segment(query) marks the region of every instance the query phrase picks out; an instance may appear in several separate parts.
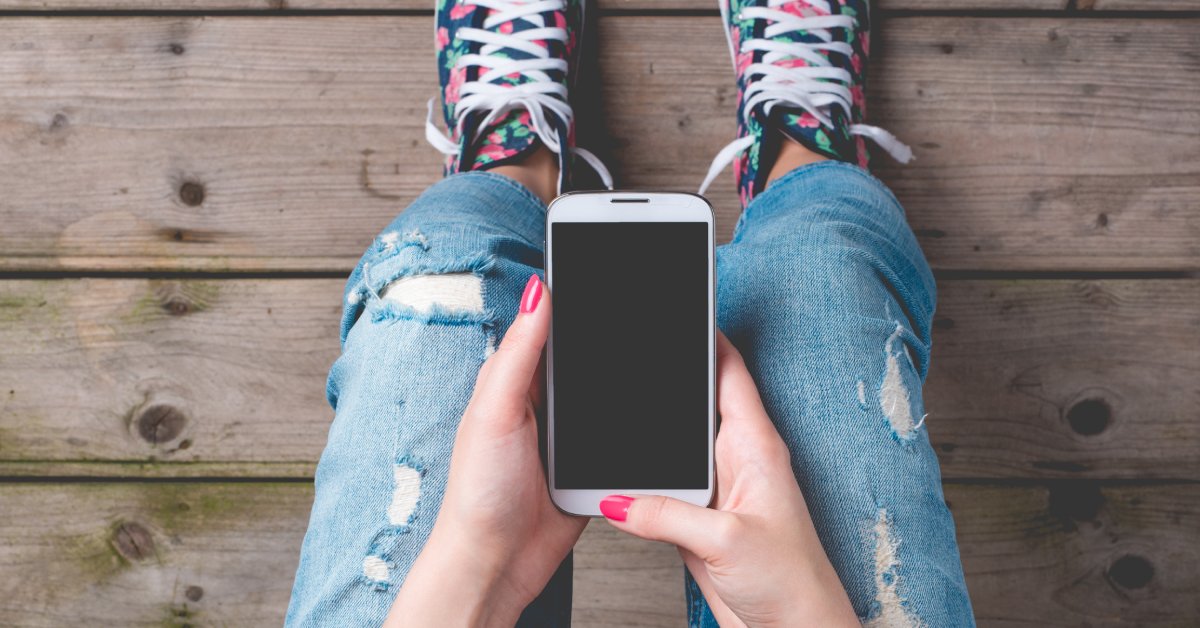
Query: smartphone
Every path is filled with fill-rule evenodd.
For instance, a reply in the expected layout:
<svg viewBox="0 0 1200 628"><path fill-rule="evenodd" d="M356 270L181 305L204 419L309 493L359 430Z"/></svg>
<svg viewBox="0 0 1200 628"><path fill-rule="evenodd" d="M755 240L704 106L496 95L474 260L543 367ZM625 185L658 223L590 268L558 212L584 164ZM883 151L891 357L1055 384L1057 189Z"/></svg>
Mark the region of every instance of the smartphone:
<svg viewBox="0 0 1200 628"><path fill-rule="evenodd" d="M666 495L699 505L709 505L714 493L715 381L715 271L714 215L709 203L698 195L676 193L588 192L562 195L549 206L547 217L545 270L552 301L552 328L547 347L547 465L550 496L559 509L573 515L600 516L599 503L608 495L633 493Z"/></svg>

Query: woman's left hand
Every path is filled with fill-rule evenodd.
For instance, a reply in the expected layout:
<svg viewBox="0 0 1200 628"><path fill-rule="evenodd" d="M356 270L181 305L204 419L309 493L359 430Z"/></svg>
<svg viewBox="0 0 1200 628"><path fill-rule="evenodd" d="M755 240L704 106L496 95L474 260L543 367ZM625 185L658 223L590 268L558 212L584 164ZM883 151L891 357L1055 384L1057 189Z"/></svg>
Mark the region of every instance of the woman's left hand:
<svg viewBox="0 0 1200 628"><path fill-rule="evenodd" d="M384 626L467 625L513 625L527 604L538 595L581 534L588 519L561 514L551 502L540 456L535 406L541 404L540 360L550 325L550 301L545 285L532 275L522 297L520 311L495 353L485 362L477 378L474 393L459 426L452 456L447 488L431 536L409 572Z"/></svg>

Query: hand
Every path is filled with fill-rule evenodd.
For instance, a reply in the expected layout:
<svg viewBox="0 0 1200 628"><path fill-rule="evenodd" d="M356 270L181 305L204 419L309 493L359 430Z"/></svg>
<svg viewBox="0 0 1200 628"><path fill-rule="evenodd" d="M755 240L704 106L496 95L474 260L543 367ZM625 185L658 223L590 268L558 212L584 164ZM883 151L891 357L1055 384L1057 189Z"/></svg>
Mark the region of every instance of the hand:
<svg viewBox="0 0 1200 628"><path fill-rule="evenodd" d="M602 510L614 526L637 537L676 544L721 626L860 626L835 570L824 553L802 495L791 469L789 452L766 413L754 383L739 353L723 335L718 336L718 404L722 421L715 445L718 484L714 510L659 496L611 496L602 503Z"/></svg>
<svg viewBox="0 0 1200 628"><path fill-rule="evenodd" d="M543 283L534 275L527 284L519 313L498 349L482 366L470 402L458 428L447 485L439 515L427 543L406 578L384 626L512 625L545 585L585 528L588 519L568 516L557 510L550 500L539 451L535 404L541 405L540 361L550 324L550 301Z"/></svg>

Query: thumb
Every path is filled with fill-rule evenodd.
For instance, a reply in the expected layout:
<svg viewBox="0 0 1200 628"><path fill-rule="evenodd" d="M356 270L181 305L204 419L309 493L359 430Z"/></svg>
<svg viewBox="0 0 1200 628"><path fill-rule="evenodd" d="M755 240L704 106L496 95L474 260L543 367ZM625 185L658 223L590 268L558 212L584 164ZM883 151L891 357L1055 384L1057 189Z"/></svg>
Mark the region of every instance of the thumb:
<svg viewBox="0 0 1200 628"><path fill-rule="evenodd" d="M670 543L691 552L703 560L708 561L718 557L735 534L735 529L739 524L736 514L710 509L667 497L650 495L611 495L601 501L600 508L603 515L617 528L640 538Z"/></svg>

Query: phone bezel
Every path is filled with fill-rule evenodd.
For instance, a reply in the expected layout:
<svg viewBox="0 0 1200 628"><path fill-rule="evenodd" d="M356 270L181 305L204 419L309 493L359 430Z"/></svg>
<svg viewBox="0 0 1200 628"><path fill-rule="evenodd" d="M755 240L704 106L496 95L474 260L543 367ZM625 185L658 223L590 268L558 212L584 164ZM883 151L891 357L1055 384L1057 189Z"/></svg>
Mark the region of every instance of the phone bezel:
<svg viewBox="0 0 1200 628"><path fill-rule="evenodd" d="M599 503L606 496L616 494L643 494L664 495L702 506L709 506L715 492L714 444L716 432L716 397L715 244L715 218L711 205L702 196L672 192L578 192L560 196L552 202L547 210L545 252L546 282L552 296L554 279L552 263L552 224L559 222L705 222L708 226L708 356L708 458L707 487L703 489L632 489L617 487L606 489L557 489L555 482L555 452L553 400L553 333L548 337L546 355L547 482L552 501L561 511L574 515L600 517Z"/></svg>

